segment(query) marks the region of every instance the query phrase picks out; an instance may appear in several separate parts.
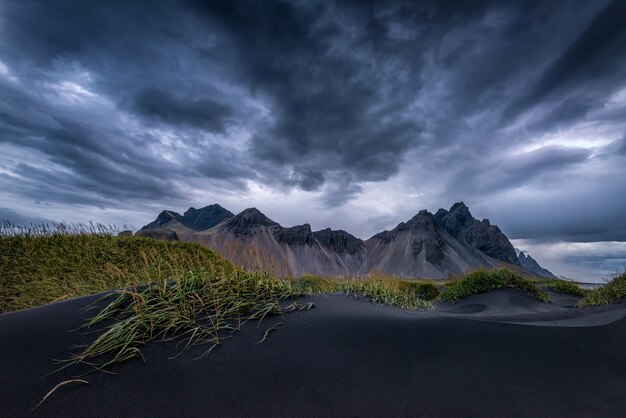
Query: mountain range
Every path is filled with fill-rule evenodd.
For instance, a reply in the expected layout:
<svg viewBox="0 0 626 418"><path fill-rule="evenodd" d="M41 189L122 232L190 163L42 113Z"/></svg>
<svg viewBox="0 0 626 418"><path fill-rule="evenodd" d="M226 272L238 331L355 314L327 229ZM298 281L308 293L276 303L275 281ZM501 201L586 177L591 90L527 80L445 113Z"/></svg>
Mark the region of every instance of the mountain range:
<svg viewBox="0 0 626 418"><path fill-rule="evenodd" d="M379 233L366 240L362 240L342 230L323 229L313 232L309 224L285 227L270 219L255 208L249 208L236 215L216 204L197 209L192 207L183 214L168 210L162 211L154 221L141 228L135 235L163 239L195 242L207 247L244 268L270 272L280 276L299 276L307 274L326 276L363 276L373 273L381 273L401 277L413 277L441 279L459 275L473 269L506 267L527 275L554 278L553 274L542 267L528 255L516 250L499 228L487 219L480 221L472 216L464 202L457 202L448 210L440 209L435 214L422 210L409 220L399 224L392 230Z"/></svg>

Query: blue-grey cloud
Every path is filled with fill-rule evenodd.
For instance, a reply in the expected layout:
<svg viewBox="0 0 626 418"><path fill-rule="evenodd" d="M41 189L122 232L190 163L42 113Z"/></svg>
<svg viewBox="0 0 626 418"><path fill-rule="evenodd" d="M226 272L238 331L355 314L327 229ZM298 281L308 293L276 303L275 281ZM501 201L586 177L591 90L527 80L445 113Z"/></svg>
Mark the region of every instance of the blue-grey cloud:
<svg viewBox="0 0 626 418"><path fill-rule="evenodd" d="M593 97L578 97L564 100L551 115L556 120L579 118L594 107L593 96L605 95L607 90L614 89L613 78L623 76L623 69L626 58L623 53L626 47L626 27L623 22L626 15L626 3L619 0L612 0L604 9L600 11L571 44L544 72L528 93L512 103L505 111L505 115L513 116L535 105L561 90L561 97L572 91L580 91L577 87L583 84L586 88L582 91L589 94Z"/></svg>
<svg viewBox="0 0 626 418"><path fill-rule="evenodd" d="M156 88L145 88L136 94L131 105L133 110L144 116L174 125L188 125L212 132L223 132L233 115L233 111L227 106L208 98L196 98L188 97L184 99L178 98Z"/></svg>
<svg viewBox="0 0 626 418"><path fill-rule="evenodd" d="M54 223L51 220L39 217L34 216L30 216L18 213L14 210L0 207L0 224L4 224L8 223L12 226L21 226L38 225L46 223L50 224Z"/></svg>

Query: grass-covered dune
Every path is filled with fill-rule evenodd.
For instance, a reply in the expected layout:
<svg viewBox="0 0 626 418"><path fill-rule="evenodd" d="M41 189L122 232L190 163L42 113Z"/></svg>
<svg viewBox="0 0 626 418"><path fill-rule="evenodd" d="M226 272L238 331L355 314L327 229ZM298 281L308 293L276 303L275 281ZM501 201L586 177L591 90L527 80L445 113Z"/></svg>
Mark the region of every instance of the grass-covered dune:
<svg viewBox="0 0 626 418"><path fill-rule="evenodd" d="M554 279L556 280L551 280L546 283L546 288L547 288L560 293L573 295L576 296L584 296L589 292L584 289L580 288L577 284L566 280Z"/></svg>
<svg viewBox="0 0 626 418"><path fill-rule="evenodd" d="M116 237L109 234L82 234L51 233L32 235L0 236L0 313L41 305L55 301L92 294L142 283L158 282L163 279L173 280L190 271L214 271L233 270L232 266L209 250L196 244L181 242L161 241L129 236Z"/></svg>
<svg viewBox="0 0 626 418"><path fill-rule="evenodd" d="M485 271L481 270L473 272L447 285L445 290L438 296L442 300L446 300L454 302L475 294L484 293L504 288L518 288L526 291L532 296L544 302L549 302L548 295L543 291L532 281L519 275L505 269Z"/></svg>
<svg viewBox="0 0 626 418"><path fill-rule="evenodd" d="M613 279L603 286L587 293L583 299L578 303L582 307L607 305L613 302L626 297L626 271L620 275L615 276Z"/></svg>

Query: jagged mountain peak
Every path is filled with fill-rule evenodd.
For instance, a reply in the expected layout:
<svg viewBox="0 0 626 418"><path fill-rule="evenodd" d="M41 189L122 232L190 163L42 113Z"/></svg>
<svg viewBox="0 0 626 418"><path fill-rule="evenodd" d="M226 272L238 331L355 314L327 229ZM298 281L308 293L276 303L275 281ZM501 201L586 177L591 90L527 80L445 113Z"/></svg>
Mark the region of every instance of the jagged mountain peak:
<svg viewBox="0 0 626 418"><path fill-rule="evenodd" d="M242 220L246 222L251 224L266 225L273 225L278 224L272 220L255 207L251 207L244 210L238 214L234 217Z"/></svg>
<svg viewBox="0 0 626 418"><path fill-rule="evenodd" d="M440 208L433 216L435 220L439 220L443 218L448 212L448 211L442 208Z"/></svg>
<svg viewBox="0 0 626 418"><path fill-rule="evenodd" d="M449 212L470 213L468 206L462 201L453 204L449 210Z"/></svg>
<svg viewBox="0 0 626 418"><path fill-rule="evenodd" d="M222 211L230 213L232 213L218 204L212 204L201 208L190 207L184 214L183 216L192 216L198 213L205 213L222 212Z"/></svg>
<svg viewBox="0 0 626 418"><path fill-rule="evenodd" d="M233 217L233 213L225 209L221 206L217 204L213 204L198 209L191 207L186 211L180 221L186 226L197 231L201 231L209 229L226 219Z"/></svg>
<svg viewBox="0 0 626 418"><path fill-rule="evenodd" d="M364 249L364 242L343 230L333 230L327 227L326 229L320 230L313 233L314 238L323 246L332 250L340 254L345 253L356 254Z"/></svg>
<svg viewBox="0 0 626 418"><path fill-rule="evenodd" d="M411 227L428 227L426 228L434 227L434 219L433 214L426 210L421 210L405 224L409 225Z"/></svg>
<svg viewBox="0 0 626 418"><path fill-rule="evenodd" d="M446 245L437 229L433 214L426 210L422 210L408 221L400 223L392 231L384 231L370 238L375 240L386 246L390 245L391 250L383 250L393 252L400 251L406 254L411 254L412 258L403 261L395 260L391 263L396 266L382 266L394 269L402 265L406 266L415 264L422 254L424 259L428 262L434 264L439 265L444 257L444 252ZM400 237L404 237L396 247L392 243ZM402 242L409 243L410 249L403 247ZM389 254L389 259L394 258Z"/></svg>
<svg viewBox="0 0 626 418"><path fill-rule="evenodd" d="M465 203L461 201L453 204L449 211L446 211L440 208L434 218L437 224L454 237L458 236L462 229L470 223L474 221L473 217Z"/></svg>
<svg viewBox="0 0 626 418"><path fill-rule="evenodd" d="M176 212L169 210L164 210L157 216L156 220L142 227L139 231L143 231L171 226L174 221L181 224L186 227L196 231L202 231L213 227L225 219L235 216L231 212L216 204L214 204L198 209L191 207L182 215Z"/></svg>
<svg viewBox="0 0 626 418"><path fill-rule="evenodd" d="M151 229L162 228L166 226L173 221L179 221L181 215L175 212L168 210L164 210L159 213L156 219L152 222L142 227L139 231L143 231Z"/></svg>
<svg viewBox="0 0 626 418"><path fill-rule="evenodd" d="M278 242L283 242L291 245L292 244L308 245L313 243L313 237L311 228L309 224L305 222L305 224L286 228L282 228L276 231L274 235Z"/></svg>
<svg viewBox="0 0 626 418"><path fill-rule="evenodd" d="M422 233L430 231L435 231L436 227L432 213L431 213L426 210L422 210L408 221L399 223L392 231L384 231L374 236L373 238L383 239L388 242L395 239L397 235L406 231L412 231L418 233Z"/></svg>
<svg viewBox="0 0 626 418"><path fill-rule="evenodd" d="M237 235L250 235L253 229L262 226L278 226L280 225L269 218L256 208L252 207L253 208L248 208L226 221L226 227Z"/></svg>
<svg viewBox="0 0 626 418"><path fill-rule="evenodd" d="M548 270L540 266L538 262L531 257L530 254L526 254L522 251L517 250L519 251L518 257L520 266L542 277L553 278L557 278L554 274Z"/></svg>

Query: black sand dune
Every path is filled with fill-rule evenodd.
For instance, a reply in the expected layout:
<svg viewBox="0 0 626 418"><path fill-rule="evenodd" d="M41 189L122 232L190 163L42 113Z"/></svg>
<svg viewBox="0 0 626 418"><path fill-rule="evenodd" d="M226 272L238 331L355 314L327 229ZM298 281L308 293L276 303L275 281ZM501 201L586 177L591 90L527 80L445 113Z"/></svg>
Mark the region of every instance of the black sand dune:
<svg viewBox="0 0 626 418"><path fill-rule="evenodd" d="M626 409L626 303L582 310L567 308L575 301L568 297L554 296L555 303L543 304L516 290L504 290L483 295L477 295L457 304L440 304L433 313L423 314L378 305L342 295L316 296L308 298L317 305L313 310L266 319L259 328L248 326L206 357L195 360L206 348L197 347L172 360L167 359L178 353L173 344L154 343L144 348L145 361L131 361L111 368L117 375L95 373L84 377L90 384L70 384L57 390L36 412L29 412L52 387L73 375L68 371L41 378L53 369L52 358L67 358L68 347L88 341L80 331L69 332L89 316L83 309L93 296L0 316L0 416L270 416L595 416L623 416ZM282 322L266 341L255 346L267 328Z"/></svg>

